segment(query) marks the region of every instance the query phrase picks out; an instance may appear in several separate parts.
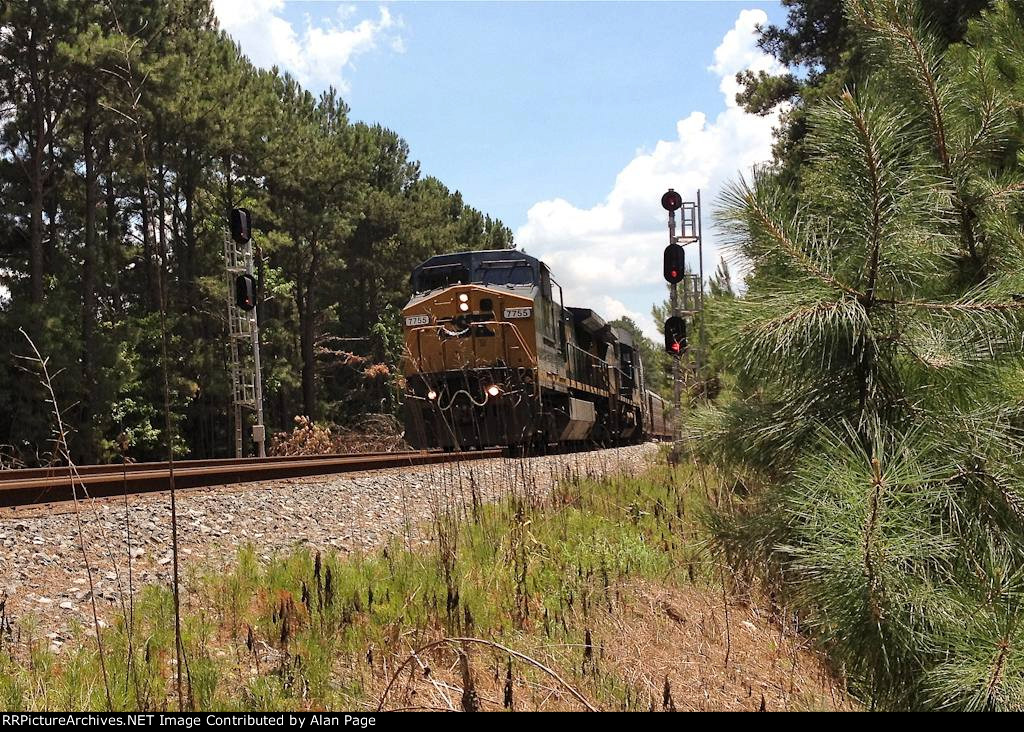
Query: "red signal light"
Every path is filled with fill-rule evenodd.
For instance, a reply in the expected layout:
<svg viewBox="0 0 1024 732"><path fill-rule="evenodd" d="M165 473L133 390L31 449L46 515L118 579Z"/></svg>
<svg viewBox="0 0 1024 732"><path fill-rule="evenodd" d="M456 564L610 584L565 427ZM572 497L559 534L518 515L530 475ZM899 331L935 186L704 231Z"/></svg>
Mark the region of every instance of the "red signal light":
<svg viewBox="0 0 1024 732"><path fill-rule="evenodd" d="M249 274L242 274L236 277L235 283L236 297L235 301L237 306L244 311L251 311L256 307L257 293L257 284L255 278Z"/></svg>
<svg viewBox="0 0 1024 732"><path fill-rule="evenodd" d="M682 317L674 316L667 319L664 325L665 347L666 352L673 356L680 356L687 347L687 331L686 322Z"/></svg>
<svg viewBox="0 0 1024 732"><path fill-rule="evenodd" d="M685 271L685 253L683 247L677 244L673 243L667 246L664 252L663 273L666 280L670 283L675 284L679 282L683 279L682 273Z"/></svg>

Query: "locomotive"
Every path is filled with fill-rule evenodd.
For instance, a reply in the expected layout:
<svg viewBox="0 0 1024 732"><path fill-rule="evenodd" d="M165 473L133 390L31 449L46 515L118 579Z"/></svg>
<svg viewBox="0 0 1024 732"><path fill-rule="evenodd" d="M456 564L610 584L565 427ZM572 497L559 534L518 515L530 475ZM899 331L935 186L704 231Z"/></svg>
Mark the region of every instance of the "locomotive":
<svg viewBox="0 0 1024 732"><path fill-rule="evenodd" d="M546 264L517 250L485 250L435 255L411 272L412 297L403 309L406 440L415 448L457 450L495 446L540 450L552 445L612 445L672 437L665 401L646 387L643 362L629 332L609 324L590 308L564 307L562 291Z"/></svg>

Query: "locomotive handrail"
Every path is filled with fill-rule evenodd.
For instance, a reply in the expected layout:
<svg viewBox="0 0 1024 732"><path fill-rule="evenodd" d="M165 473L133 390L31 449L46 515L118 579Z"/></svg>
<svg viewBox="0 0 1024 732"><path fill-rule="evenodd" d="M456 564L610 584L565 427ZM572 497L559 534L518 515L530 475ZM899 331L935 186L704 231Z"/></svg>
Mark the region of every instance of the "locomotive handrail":
<svg viewBox="0 0 1024 732"><path fill-rule="evenodd" d="M476 321L469 325L472 327L493 325L511 328L520 346L526 354L530 354L530 350L517 325L508 321L488 320L490 321ZM450 333L443 325L434 324L412 327L410 330L416 333L417 342L422 331L431 330L435 332L442 331ZM503 353L507 365L509 361L508 343L503 336ZM422 372L422 347L417 358L417 364ZM442 359L446 362L445 341L442 341L441 346Z"/></svg>
<svg viewBox="0 0 1024 732"><path fill-rule="evenodd" d="M593 386L608 389L609 385L608 363L604 360L573 344L569 343L570 363L573 368L574 377ZM585 372L589 379L577 377L584 376L581 371ZM582 363L583 368L577 367L577 362ZM594 375L600 377L595 379Z"/></svg>
<svg viewBox="0 0 1024 732"><path fill-rule="evenodd" d="M631 394L634 390L638 388L635 377L631 376L625 371L618 367L614 367L614 369L620 376L618 381L618 385L620 396L627 391Z"/></svg>

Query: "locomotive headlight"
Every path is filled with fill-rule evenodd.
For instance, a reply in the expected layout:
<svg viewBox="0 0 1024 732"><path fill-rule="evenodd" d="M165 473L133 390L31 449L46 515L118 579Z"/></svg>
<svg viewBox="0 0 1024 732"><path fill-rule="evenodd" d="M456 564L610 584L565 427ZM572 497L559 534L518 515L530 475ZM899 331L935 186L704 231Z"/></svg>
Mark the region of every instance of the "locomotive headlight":
<svg viewBox="0 0 1024 732"><path fill-rule="evenodd" d="M466 302L461 302L459 306L460 311L465 312L469 311L469 304Z"/></svg>
<svg viewBox="0 0 1024 732"><path fill-rule="evenodd" d="M459 298L460 302L467 303L469 299L469 298L468 294L464 293L460 293Z"/></svg>
<svg viewBox="0 0 1024 732"><path fill-rule="evenodd" d="M500 386L493 384L487 388L487 394L492 397L497 397L501 392Z"/></svg>
<svg viewBox="0 0 1024 732"><path fill-rule="evenodd" d="M437 397L437 392L432 389L428 391L427 396L428 400L434 401Z"/></svg>

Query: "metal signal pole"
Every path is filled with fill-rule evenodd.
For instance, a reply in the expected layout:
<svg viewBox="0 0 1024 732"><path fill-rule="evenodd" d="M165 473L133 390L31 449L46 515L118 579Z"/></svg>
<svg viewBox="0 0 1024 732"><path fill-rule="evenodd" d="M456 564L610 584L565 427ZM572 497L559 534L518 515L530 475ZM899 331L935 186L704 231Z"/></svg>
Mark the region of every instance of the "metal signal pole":
<svg viewBox="0 0 1024 732"><path fill-rule="evenodd" d="M681 207L680 236L674 240L682 245L697 244L697 274L690 274L689 265L686 266L687 272L683 280L684 290L683 315L692 321L704 311L704 273L701 210L701 194L698 189L696 200L682 203ZM704 364L704 328L703 317L700 319L700 333L698 346L694 351L693 369L699 373Z"/></svg>
<svg viewBox="0 0 1024 732"><path fill-rule="evenodd" d="M668 213L668 224L669 242L664 254L664 276L670 287L670 316L664 326L666 349L673 358L672 372L673 392L673 410L678 414L680 410L681 392L681 374L680 359L685 346L676 340L674 332L679 324L678 282L685 281L686 273L685 254L682 248L677 244L675 212L684 205L681 197L674 189L670 189L661 197L661 205ZM683 225L685 229L685 215Z"/></svg>
<svg viewBox="0 0 1024 732"><path fill-rule="evenodd" d="M698 374L702 372L705 360L706 339L704 318L703 314L704 308L704 270L702 240L701 197L701 192L698 188L696 197L695 212L695 231L697 239L697 244L699 264L699 278L698 282L699 304L695 303L700 316L700 342L697 352L697 358L696 363Z"/></svg>
<svg viewBox="0 0 1024 732"><path fill-rule="evenodd" d="M701 219L701 197L698 189L696 201L686 202L672 188L662 196L662 205L668 212L669 244L665 251L665 278L670 284L670 318L665 322L666 349L675 359L673 366L673 402L677 414L681 409L681 358L687 352L686 341L686 322L681 318L694 318L704 310L704 274ZM701 316L699 344L695 352L693 371L699 374L704 364L705 334L703 318ZM697 243L698 271L696 275L691 274L685 259L684 245ZM678 282L683 282L683 307L680 311ZM680 235L676 235L676 217L674 213L680 210Z"/></svg>
<svg viewBox="0 0 1024 732"><path fill-rule="evenodd" d="M225 239L225 264L227 291L228 340L229 364L231 373L235 434L235 456L243 457L244 410L250 410L256 413L251 437L256 444L258 457L266 457L265 428L263 419L262 386L259 332L253 272L253 254L248 210L236 209L232 212L231 233Z"/></svg>
<svg viewBox="0 0 1024 732"><path fill-rule="evenodd" d="M677 413L680 411L681 391L681 367L679 357L673 360L672 376L673 382L673 406ZM670 284L670 316L674 317L679 316L678 289L678 283L674 282ZM676 227L675 210L669 210L669 218L668 222L669 236L669 242L670 246L676 244Z"/></svg>

